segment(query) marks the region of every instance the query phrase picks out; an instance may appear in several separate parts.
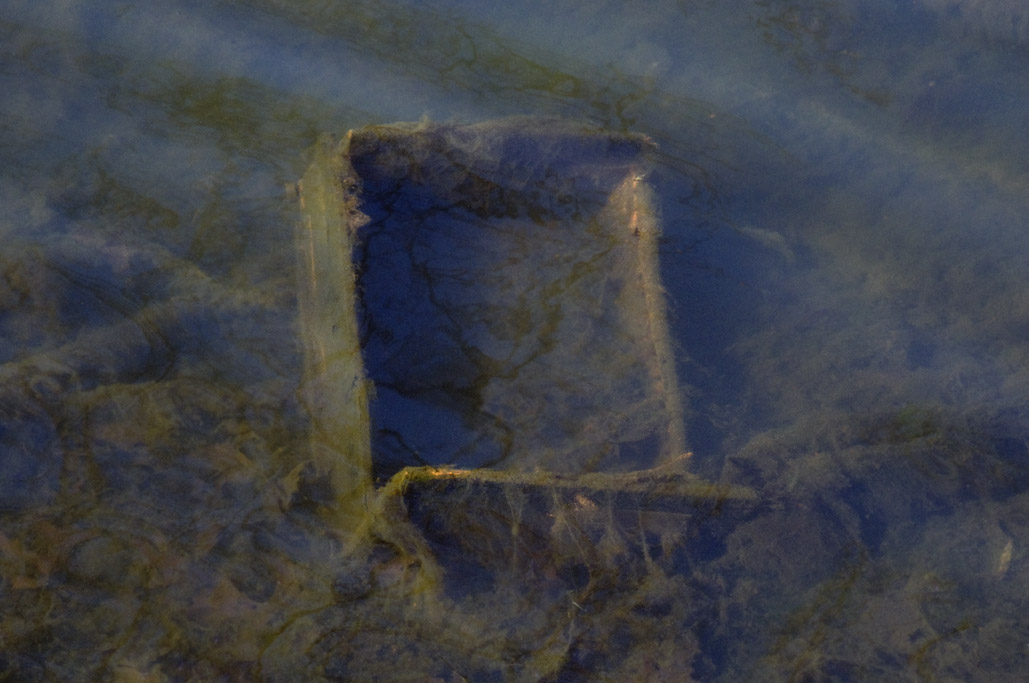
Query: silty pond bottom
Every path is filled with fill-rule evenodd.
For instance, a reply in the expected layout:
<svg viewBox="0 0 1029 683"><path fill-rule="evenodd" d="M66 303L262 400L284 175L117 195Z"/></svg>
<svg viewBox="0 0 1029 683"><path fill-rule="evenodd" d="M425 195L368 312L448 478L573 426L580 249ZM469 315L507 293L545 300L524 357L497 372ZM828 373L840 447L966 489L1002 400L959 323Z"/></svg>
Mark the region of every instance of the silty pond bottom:
<svg viewBox="0 0 1029 683"><path fill-rule="evenodd" d="M0 672L15 680L541 680L611 679L678 680L1021 680L1025 664L1026 305L1025 12L1016 2L920 2L884 7L858 2L651 3L647 8L567 1L548 4L249 2L62 3L61 9L12 0L3 7L2 38L0 281ZM367 443L358 403L328 399L311 352L313 317L304 313L306 277L294 243L306 190L293 187L316 159L322 132L353 130L364 152L348 151L362 186L339 185L344 207L366 216L352 247L364 383L328 384L335 391L368 390ZM437 185L393 184L380 150L408 148L419 134L437 146L394 163L402 171L442 157L474 170L477 204L448 200L446 172L429 174ZM446 240L399 240L388 199L409 214L440 208ZM496 159L546 160L519 168L526 189L502 187ZM366 124L419 119L509 123L365 129ZM408 325L417 318L436 331L423 345ZM556 191L532 195L539 173ZM419 370L389 375L398 358ZM547 230L559 218L579 232Z"/></svg>

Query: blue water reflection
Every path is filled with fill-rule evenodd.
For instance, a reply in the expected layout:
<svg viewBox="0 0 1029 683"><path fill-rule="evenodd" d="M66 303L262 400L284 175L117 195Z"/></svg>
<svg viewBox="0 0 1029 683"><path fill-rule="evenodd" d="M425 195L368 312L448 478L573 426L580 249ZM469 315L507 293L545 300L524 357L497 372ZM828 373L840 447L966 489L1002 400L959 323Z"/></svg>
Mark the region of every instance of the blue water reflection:
<svg viewBox="0 0 1029 683"><path fill-rule="evenodd" d="M334 679L587 678L605 675L665 679L1015 680L1024 663L1029 635L1019 613L1026 581L1029 347L1028 194L1029 13L1014 1L924 0L894 6L850 0L613 3L355 2L29 2L5 0L0 18L0 382L0 674L23 680L135 677L139 679ZM296 308L296 188L318 135L371 124L420 119L474 121L524 114L580 119L618 132L641 131L657 144L651 181L662 206L661 262L695 473L759 491L763 507L725 512L727 523L685 535L665 520L667 533L633 543L638 593L541 566L541 600L590 590L591 605L575 598L559 628L529 628L469 655L469 635L429 608L408 612L398 595L411 568L382 548L367 558L347 558L335 533L333 488L306 456L310 425L298 389L302 364ZM510 581L476 615L509 599L529 612Z"/></svg>

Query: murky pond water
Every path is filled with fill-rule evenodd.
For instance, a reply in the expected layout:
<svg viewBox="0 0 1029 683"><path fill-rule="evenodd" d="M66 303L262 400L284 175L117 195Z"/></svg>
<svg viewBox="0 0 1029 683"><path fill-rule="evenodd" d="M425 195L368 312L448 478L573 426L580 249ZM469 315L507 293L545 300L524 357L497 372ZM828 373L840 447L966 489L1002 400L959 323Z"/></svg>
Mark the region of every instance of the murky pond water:
<svg viewBox="0 0 1029 683"><path fill-rule="evenodd" d="M465 2L26 2L0 1L0 569L0 678L15 680L1021 680L1029 663L1029 626L1024 619L1029 533L1029 276L1024 265L1029 248L1029 12L1011 0L924 0L892 6L855 0L505 3ZM649 139L645 182L661 227L655 250L674 373L663 366L631 384L653 297L588 296L634 280L633 261L595 228L612 220L601 202L576 219L595 232L578 246L574 231L525 254L515 270L489 234L455 231L427 244L453 260L419 271L430 289L450 278L484 281L471 300L447 290L454 311L519 305L517 319L488 314L495 347L518 343L564 372L551 388L538 360L520 403L482 388L527 366L469 354L476 392L415 409L403 382L448 381L445 362L392 336L409 318L362 319L375 436L367 469L344 444L324 438L325 407L312 405L299 293L312 283L296 253L303 177L322 134L399 121L484 122L516 115ZM685 438L688 459L665 444L648 460L646 435L598 417L599 385L653 432L648 397L675 387L673 445ZM595 321L619 309L619 328L601 339L562 329L539 346L534 315L554 320L551 283L570 283L558 299ZM379 260L379 271L358 272L358 297L387 302L396 261ZM439 325L460 340L478 333L452 315ZM483 410L519 427L503 439ZM563 444L574 433L576 449L532 450L544 439ZM333 430L364 425L343 411ZM601 445L595 459L581 454L582 439ZM594 280L576 278L588 254ZM476 269L455 271L466 249Z"/></svg>

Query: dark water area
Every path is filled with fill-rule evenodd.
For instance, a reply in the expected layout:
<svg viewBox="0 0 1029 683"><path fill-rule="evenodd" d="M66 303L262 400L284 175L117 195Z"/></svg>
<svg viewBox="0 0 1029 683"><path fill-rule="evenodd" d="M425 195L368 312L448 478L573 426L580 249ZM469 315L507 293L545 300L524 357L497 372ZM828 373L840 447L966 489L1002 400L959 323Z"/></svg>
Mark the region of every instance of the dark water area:
<svg viewBox="0 0 1029 683"><path fill-rule="evenodd" d="M1029 135L1029 11L1010 0L651 2L290 2L0 2L0 548L0 680L197 680L1023 680L1029 654L1025 602L1029 532ZM657 254L688 458L663 457L632 477L618 466L557 482L532 478L539 467L514 455L417 453L373 443L374 489L356 517L328 470L350 457L342 445L310 446L318 427L304 386L305 350L297 293L306 283L297 255L301 179L321 135L396 121L474 123L512 116L565 121L650 139L648 182L661 226ZM389 478L404 465L499 465L522 471L516 479ZM664 467L682 464L715 488L669 492ZM384 391L377 409L416 433L420 417ZM424 428L462 444L446 424ZM575 399L575 387L561 386L560 409ZM596 361L596 377L612 377L613 367Z"/></svg>

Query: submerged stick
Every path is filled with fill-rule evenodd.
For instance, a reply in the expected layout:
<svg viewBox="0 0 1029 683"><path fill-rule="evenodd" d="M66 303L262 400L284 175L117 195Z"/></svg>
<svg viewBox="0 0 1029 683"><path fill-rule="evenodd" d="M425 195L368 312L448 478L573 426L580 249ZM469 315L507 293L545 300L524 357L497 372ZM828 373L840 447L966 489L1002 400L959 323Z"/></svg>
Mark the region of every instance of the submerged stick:
<svg viewBox="0 0 1029 683"><path fill-rule="evenodd" d="M573 475L542 472L523 472L480 469L472 470L432 467L409 467L394 475L379 493L383 496L401 496L409 487L438 486L446 484L482 484L558 490L592 496L599 496L613 493L626 494L650 498L719 501L757 501L757 493L751 488L709 482L687 473L676 471L667 465L646 470L626 472L602 472Z"/></svg>
<svg viewBox="0 0 1029 683"><path fill-rule="evenodd" d="M315 147L315 156L299 187L303 221L297 235L299 270L298 300L301 336L304 350L304 374L300 392L312 423L311 457L317 468L328 473L337 493L339 531L360 534L365 529L367 500L372 492L371 469L372 464L368 407L369 384L365 378L357 326L355 276L351 262L352 240L357 226L345 200L343 182L347 166L345 149L348 139L341 144L327 136Z"/></svg>
<svg viewBox="0 0 1029 683"><path fill-rule="evenodd" d="M661 231L657 217L653 191L640 174L631 174L612 195L612 204L620 204L628 222L627 228L636 240L638 282L644 296L649 334L645 335L651 340L656 361L657 376L655 380L664 403L668 421L668 449L673 455L687 454L684 420L685 413L678 381L667 318L667 306L659 272L658 241Z"/></svg>

